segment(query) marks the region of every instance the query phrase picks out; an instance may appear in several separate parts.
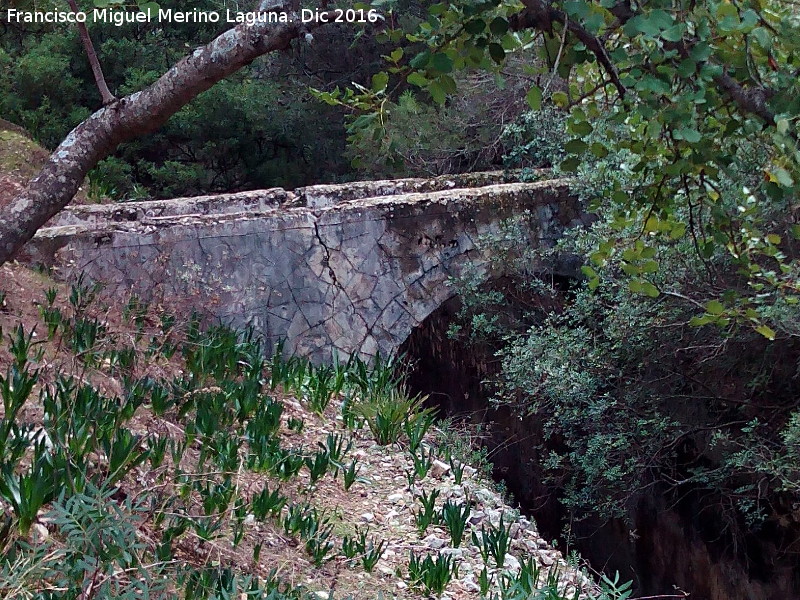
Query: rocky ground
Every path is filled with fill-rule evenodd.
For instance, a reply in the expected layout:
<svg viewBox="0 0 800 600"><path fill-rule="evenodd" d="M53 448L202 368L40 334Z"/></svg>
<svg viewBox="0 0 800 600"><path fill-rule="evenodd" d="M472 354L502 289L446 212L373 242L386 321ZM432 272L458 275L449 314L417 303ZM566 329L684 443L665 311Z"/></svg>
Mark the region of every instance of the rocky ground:
<svg viewBox="0 0 800 600"><path fill-rule="evenodd" d="M456 599L480 598L479 577L484 565L479 549L471 540L471 533L489 525L499 528L501 518L511 532L511 547L502 570L493 566L487 571L496 581L504 576L520 574L521 562L532 558L541 568L542 579L552 573L556 575L565 594L571 599L577 590L594 591L593 581L581 570L567 563L561 553L539 535L535 524L509 505L473 467L464 464L461 482L457 484L450 464L435 459L427 476L409 487L406 474L415 468L410 454L400 446L379 446L366 430L361 430L355 438L353 454L361 467L358 480L347 494L336 482L326 481L313 495L315 501L341 519L341 529L368 528L372 534L387 541L386 551L372 574L351 571L345 562L328 566L321 571L307 571L305 583L323 594L332 580L339 596L373 597L375 588L400 597L419 597L409 586L407 567L410 552L449 555L459 564L458 576L451 582L442 597ZM460 547L454 549L446 526L432 524L422 536L417 529L413 514L421 509L420 496L431 494L435 490L440 492L435 504L439 510L446 501L471 504L469 523ZM329 420L322 420L311 414L296 400L287 400L291 408L290 414L303 418L309 424L303 433L307 440L323 440L329 431L336 430L336 409L330 411ZM435 429L426 441L435 452L447 452L439 443L439 433ZM297 569L295 576L301 579L304 569L299 562L289 569Z"/></svg>

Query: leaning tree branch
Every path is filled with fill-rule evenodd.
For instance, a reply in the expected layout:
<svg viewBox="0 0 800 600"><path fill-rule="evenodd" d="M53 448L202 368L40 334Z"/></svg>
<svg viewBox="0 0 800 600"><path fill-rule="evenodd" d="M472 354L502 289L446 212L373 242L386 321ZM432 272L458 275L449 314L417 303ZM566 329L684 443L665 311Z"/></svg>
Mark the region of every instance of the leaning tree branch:
<svg viewBox="0 0 800 600"><path fill-rule="evenodd" d="M289 11L290 23L284 24L256 23L252 25L242 24L225 32L174 65L152 85L103 107L73 129L53 153L41 170L11 202L0 210L0 265L12 258L37 230L71 201L89 171L101 160L109 156L120 143L149 133L159 128L175 113L199 94L266 53L287 48L292 40L305 33L309 28L321 26L322 21L314 21L301 27L299 15Z"/></svg>
<svg viewBox="0 0 800 600"><path fill-rule="evenodd" d="M767 104L770 97L774 95L774 90L766 87L761 87L745 88L731 76L724 72L714 77L715 82L738 107L746 112L754 114L762 119L769 125L775 125L775 115L769 108Z"/></svg>

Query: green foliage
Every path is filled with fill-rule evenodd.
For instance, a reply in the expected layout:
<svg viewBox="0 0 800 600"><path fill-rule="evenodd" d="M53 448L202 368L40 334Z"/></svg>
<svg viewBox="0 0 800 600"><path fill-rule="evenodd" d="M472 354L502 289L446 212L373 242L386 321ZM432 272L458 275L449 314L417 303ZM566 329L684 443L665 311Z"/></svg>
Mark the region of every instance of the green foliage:
<svg viewBox="0 0 800 600"><path fill-rule="evenodd" d="M325 365L315 368L309 372L308 381L302 386L303 392L303 399L308 403L310 408L319 415L323 414L329 403L332 398L340 393L345 383L345 366L337 363L333 366L329 366Z"/></svg>
<svg viewBox="0 0 800 600"><path fill-rule="evenodd" d="M345 445L345 435L331 432L326 437L326 441L324 447L330 458L330 462L332 466L334 477L338 474L338 470L343 468L343 460L353 447L353 439L350 437Z"/></svg>
<svg viewBox="0 0 800 600"><path fill-rule="evenodd" d="M479 533L474 531L472 533L472 542L479 550L485 565L488 565L488 559L490 555L493 558L497 567L502 568L511 545L511 523L505 525L503 515L501 515L500 521L497 527L482 525Z"/></svg>
<svg viewBox="0 0 800 600"><path fill-rule="evenodd" d="M413 585L429 595L441 596L452 578L458 574L458 565L454 562L453 555L438 555L435 560L430 555L426 555L422 559L411 550L409 557L409 577Z"/></svg>
<svg viewBox="0 0 800 600"><path fill-rule="evenodd" d="M343 484L345 491L349 491L350 487L358 480L358 474L360 467L357 463L357 459L352 459L350 463L347 467L342 469L343 477Z"/></svg>
<svg viewBox="0 0 800 600"><path fill-rule="evenodd" d="M361 530L357 528L355 536L344 536L342 540L342 554L349 559L360 558L362 566L367 573L371 573L383 554L388 544L387 540L382 540L376 544L374 538L368 538L368 530Z"/></svg>
<svg viewBox="0 0 800 600"><path fill-rule="evenodd" d="M386 390L378 390L372 395L359 401L352 409L358 415L363 418L379 445L389 445L398 442L403 431L406 420L412 415L422 409L422 399L418 397L410 397L404 389L393 388Z"/></svg>
<svg viewBox="0 0 800 600"><path fill-rule="evenodd" d="M471 511L470 504L466 502L462 503L457 503L448 500L442 507L440 520L447 528L451 538L452 547L457 548L460 546Z"/></svg>
<svg viewBox="0 0 800 600"><path fill-rule="evenodd" d="M464 464L451 456L449 460L450 471L454 478L454 483L457 485L461 485L463 479L464 469Z"/></svg>
<svg viewBox="0 0 800 600"><path fill-rule="evenodd" d="M567 141L568 134L566 130L566 114L551 104L547 104L539 109L523 113L516 121L506 126L503 132L503 141L507 151L504 159L507 166L518 168L523 167L528 168L557 167L565 157L564 147Z"/></svg>
<svg viewBox="0 0 800 600"><path fill-rule="evenodd" d="M242 70L200 95L165 124L159 131L121 146L113 156L101 162L89 176L88 198L97 201L146 199L278 186L293 187L314 182L340 179L351 171L343 156L346 136L341 109L320 105L307 91L309 84L322 85L346 72L347 81L357 81L365 75L380 54L374 44L363 43L350 51L362 60L352 61L345 58L355 33L341 29L337 34L319 35L320 47L328 47L326 71L318 61L292 52ZM26 128L44 147L55 148L72 128L100 107L100 97L74 25L16 25L14 33L0 39L0 114ZM110 89L120 97L147 86L192 49L206 43L224 30L222 24L190 23L162 28L156 19L146 24L90 23L89 30ZM200 0L191 7L198 10L220 10L221 4L212 0ZM161 0L162 9L185 10L185 6L175 0ZM105 7L121 4L109 1Z"/></svg>
<svg viewBox="0 0 800 600"><path fill-rule="evenodd" d="M97 581L99 586L96 592L99 597L133 598L145 594L165 592L169 583L162 565L148 565L144 560L146 548L137 534L139 526L145 518L147 507L126 501L121 504L111 498L115 490L88 486L86 492L60 498L52 507L47 516L63 539L64 549L46 555L38 567L43 581L49 581L52 590L60 589L64 598L80 593L87 581Z"/></svg>
<svg viewBox="0 0 800 600"><path fill-rule="evenodd" d="M625 518L641 498L701 498L692 510L709 511L708 525L732 545L784 522L786 500L797 495L794 406L798 308L789 301L763 307L761 314L769 317L771 331L759 330L761 316L749 312L740 294L748 289L748 276L726 248L707 237L704 241L680 234L678 222L652 221L652 216L626 217L619 229L625 203L609 201L602 216L592 227L570 233L552 250L531 250L511 222L485 243L497 260L494 267L514 281L512 295L524 299L524 308L509 302L510 296L470 279L463 283L462 333L497 348L502 367L493 399L530 424L531 442L541 460L544 479L575 520L586 517ZM623 151L580 171L583 191L590 197L631 178ZM721 192L752 185L764 147L757 141L734 144L738 151L730 163ZM756 218L777 223L782 219L780 204L743 205ZM675 235L647 235L652 227L678 228ZM741 309L755 320L743 323L730 315ZM590 259L598 250L608 255L601 267ZM630 240L624 248L607 241L611 238ZM720 209L735 210L720 200ZM698 255L697 244L708 250ZM606 126L595 123L595 133ZM582 270L579 257L587 257Z"/></svg>
<svg viewBox="0 0 800 600"><path fill-rule="evenodd" d="M423 491L419 498L422 508L414 513L414 519L419 535L423 536L431 524L437 524L440 520L440 512L436 510L435 504L440 492L438 489L433 489L429 494Z"/></svg>
<svg viewBox="0 0 800 600"><path fill-rule="evenodd" d="M724 254L742 278L726 298L717 290L713 312L700 312L693 324L737 322L770 339L780 335L775 317L800 301L800 277L796 259L798 231L790 214L800 183L797 122L800 106L794 56L800 43L800 22L792 6L779 2L731 4L709 0L685 6L663 1L628 7L587 0L555 1L547 18L534 18L522 3L435 4L407 31L391 27L382 35L394 44L404 40L419 45L386 55L387 73L428 92L436 104L444 105L464 87L457 73L475 69L493 73L527 59L526 74L536 81L524 98L533 111L506 129L506 141L516 147L505 153L511 162L530 165L557 164L563 173L602 172L612 175L602 184L602 193L591 196L589 208L609 213L609 202L615 203L609 232L590 249L585 272L594 286L600 282L592 273L610 261L625 271L632 292L655 299L663 291L654 280L661 267L650 255L658 245L689 239L692 253L702 259L717 253ZM362 113L350 124L356 138L377 140L391 149L394 116L402 123L409 108L388 109L379 89L360 94L348 90L329 100L342 102ZM736 172L741 168L742 148L749 145L760 148L746 182ZM539 55L538 62L527 58L532 47ZM641 227L637 235L629 235L634 225ZM403 132L393 134L402 146Z"/></svg>
<svg viewBox="0 0 800 600"><path fill-rule="evenodd" d="M388 544L388 540L382 540L375 544L375 540L371 539L365 542L363 539L359 541L362 555L361 560L364 570L369 573L373 571L377 563L382 556Z"/></svg>
<svg viewBox="0 0 800 600"><path fill-rule="evenodd" d="M420 446L419 449L411 454L415 476L416 479L421 480L426 477L435 459L435 453L434 448L430 447Z"/></svg>
<svg viewBox="0 0 800 600"><path fill-rule="evenodd" d="M329 451L323 448L314 453L313 455L305 457L304 461L309 471L310 485L315 485L318 480L327 473L328 469L331 464L331 457Z"/></svg>
<svg viewBox="0 0 800 600"><path fill-rule="evenodd" d="M256 519L263 520L270 516L274 517L280 514L282 509L287 504L287 498L281 494L278 488L271 490L265 485L261 492L254 495L251 501L252 511Z"/></svg>
<svg viewBox="0 0 800 600"><path fill-rule="evenodd" d="M427 433L435 421L435 410L426 406L407 416L403 424L403 428L408 440L410 452L415 456ZM421 401L424 402L425 398Z"/></svg>
<svg viewBox="0 0 800 600"><path fill-rule="evenodd" d="M180 335L167 342L176 328L175 318L152 319L147 305L134 298L123 307L123 320L132 333L119 334L111 327L97 328L95 336L75 336L82 323L101 323L95 315L96 288L79 284L72 288L67 303L59 304L56 289L46 292L44 307L54 313L51 341L66 346L82 344L75 361L81 370L107 368L118 375L122 390L117 397L92 386L90 378L61 376L42 382L39 367L45 355L32 333L19 326L4 338L10 365L0 379L3 410L0 419L0 499L5 517L0 523L0 596L72 599L93 588L104 597L136 598L163 594L167 588L189 599L244 592L254 597L266 589L274 600L301 595L256 583L236 565L200 566L177 550L189 539L200 551L209 544L242 547L252 521L273 520L304 547L312 563L318 567L332 559L337 541L330 518L307 503L290 502L280 487L265 483L254 492L243 486L241 476L265 471L282 481L293 481L305 466L313 486L329 471L343 470L346 489L357 479L358 461L345 462L354 442L346 433L331 431L312 452L285 443L294 436L281 433L284 405L268 395L270 384L306 390L317 373L327 372L319 389L337 389L327 399L342 395L360 400L359 394L388 394L397 377L391 361L372 366L355 361L330 367L328 371L296 359L272 360L272 374L252 333L202 325L196 316L178 327ZM388 545L361 532L350 542L364 571L373 571ZM156 427L141 437L130 422L144 406L170 422L168 435ZM169 379L142 374L154 362L182 360L182 371ZM24 420L26 406L35 387L40 387L41 425L34 428ZM262 545L252 547L256 561ZM41 537L46 522L49 536ZM141 485L152 477L153 485Z"/></svg>

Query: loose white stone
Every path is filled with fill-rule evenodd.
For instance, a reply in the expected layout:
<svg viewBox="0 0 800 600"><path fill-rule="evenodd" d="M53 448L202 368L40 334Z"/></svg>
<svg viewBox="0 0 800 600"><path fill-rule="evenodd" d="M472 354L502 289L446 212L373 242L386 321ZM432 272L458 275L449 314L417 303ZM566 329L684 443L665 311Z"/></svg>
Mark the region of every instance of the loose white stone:
<svg viewBox="0 0 800 600"><path fill-rule="evenodd" d="M436 534L431 534L422 540L429 549L440 549L444 547L447 543L447 541L443 539L437 537Z"/></svg>
<svg viewBox="0 0 800 600"><path fill-rule="evenodd" d="M446 473L450 470L450 465L439 460L435 460L431 467L431 475L436 478L440 478Z"/></svg>
<svg viewBox="0 0 800 600"><path fill-rule="evenodd" d="M519 572L521 566L519 560L514 556L508 553L505 558L504 567L506 570L515 573Z"/></svg>

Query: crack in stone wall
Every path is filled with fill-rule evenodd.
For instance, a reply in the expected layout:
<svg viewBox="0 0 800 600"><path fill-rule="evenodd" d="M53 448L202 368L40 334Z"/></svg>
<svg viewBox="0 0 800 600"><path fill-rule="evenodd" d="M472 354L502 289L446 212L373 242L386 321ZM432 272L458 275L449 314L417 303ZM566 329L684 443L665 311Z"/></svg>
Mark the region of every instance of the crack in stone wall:
<svg viewBox="0 0 800 600"><path fill-rule="evenodd" d="M472 272L486 278L493 276L489 259L475 242L482 236L500 231L502 220L515 216L525 218L529 244L552 245L565 229L588 222L565 179L535 183L491 183L475 188L453 187L440 177L432 183L414 180L413 189L435 190L407 193L408 183L391 188L392 182L365 182L339 187L338 200L313 206L297 206L296 200L309 192L253 192L244 199L239 194L228 200L184 199L125 207L127 218L119 219L120 206L92 210L90 215L80 208L39 232L26 249L28 260L50 265L62 279L72 280L82 273L89 279L104 282L107 297L123 301L132 293L168 307L198 310L236 326L251 325L270 344L287 337L287 350L321 360L358 354L365 357L392 353L426 317L454 294L450 280ZM365 191L385 191L389 187L398 193L364 197ZM291 199L269 206L269 199ZM479 184L493 179L476 177ZM324 187L329 198L332 186Z"/></svg>

